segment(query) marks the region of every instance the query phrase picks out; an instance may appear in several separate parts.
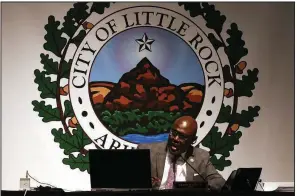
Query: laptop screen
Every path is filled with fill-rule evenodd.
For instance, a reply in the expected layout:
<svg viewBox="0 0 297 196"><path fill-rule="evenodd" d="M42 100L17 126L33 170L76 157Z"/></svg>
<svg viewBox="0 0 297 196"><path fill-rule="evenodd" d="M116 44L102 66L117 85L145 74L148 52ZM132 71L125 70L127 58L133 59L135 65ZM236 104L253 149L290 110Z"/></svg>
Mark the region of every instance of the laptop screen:
<svg viewBox="0 0 297 196"><path fill-rule="evenodd" d="M234 179L233 178L232 190L238 190L245 191L249 190L253 191L255 188L257 184L261 174L262 170L262 168L239 168L236 173L236 175Z"/></svg>
<svg viewBox="0 0 297 196"><path fill-rule="evenodd" d="M105 150L89 150L90 172L91 188L121 188L125 189L134 188L152 188L151 179L151 170L150 155L150 151L146 149L120 150Z"/></svg>

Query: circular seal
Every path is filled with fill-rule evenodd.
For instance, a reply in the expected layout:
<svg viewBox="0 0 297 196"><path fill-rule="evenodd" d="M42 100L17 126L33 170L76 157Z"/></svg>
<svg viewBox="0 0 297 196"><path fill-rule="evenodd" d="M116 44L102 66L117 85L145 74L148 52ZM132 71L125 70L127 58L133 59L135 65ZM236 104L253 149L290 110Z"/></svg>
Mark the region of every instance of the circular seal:
<svg viewBox="0 0 297 196"><path fill-rule="evenodd" d="M219 113L223 98L224 82L220 57L201 28L188 18L171 9L161 7L145 5L141 6L133 6L117 10L98 21L87 34L75 52L69 78L70 96L72 105L78 121L87 134L100 148L135 148L138 142L132 142L118 136L126 133L135 134L148 133L144 136L152 135L162 137L170 128L165 126L163 130L131 130L136 125L120 127L129 119L123 119L124 123L120 124L104 117L100 119L100 111L113 115L117 112L121 115L131 109L139 109L144 113L164 111L170 113L187 113L187 106L191 110L194 106L199 127L199 139L206 135L214 124ZM95 89L101 87L110 93L105 95L105 92L96 97L89 94ZM149 120L141 124L143 128L148 126ZM101 102L96 100L98 96L106 98ZM192 89L187 95L187 88ZM114 130L112 126L120 126ZM162 75L168 75L169 79Z"/></svg>
<svg viewBox="0 0 297 196"><path fill-rule="evenodd" d="M208 3L173 3L91 3L80 2L75 4L67 13L61 28L53 16L48 17L44 48L49 54L41 54L41 63L45 66L43 71L35 70L35 80L42 99L56 99L56 107L43 101L33 100L34 109L44 122L61 121L63 128L51 129L55 141L68 157L63 159L63 163L68 165L73 169L78 168L82 171L88 170L88 150L92 148L113 149L132 149L141 143L166 142L172 124L177 117L189 115L196 119L198 126L197 139L193 146L199 146L209 151L212 163L219 171L232 164L227 158L242 135L240 127L248 128L258 114L259 106L249 107L248 110L238 111L239 97L251 97L259 70L247 70L246 75L241 76L247 66L247 62L240 60L248 53L241 38L242 33L234 22L227 29L228 38L222 36L226 17ZM54 61L58 58L59 62Z"/></svg>

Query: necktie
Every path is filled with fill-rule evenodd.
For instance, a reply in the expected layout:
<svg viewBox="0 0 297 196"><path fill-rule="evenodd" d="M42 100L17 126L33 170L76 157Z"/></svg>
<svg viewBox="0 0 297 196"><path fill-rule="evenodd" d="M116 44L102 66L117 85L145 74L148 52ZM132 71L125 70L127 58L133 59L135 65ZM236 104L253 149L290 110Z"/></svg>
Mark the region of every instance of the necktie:
<svg viewBox="0 0 297 196"><path fill-rule="evenodd" d="M173 188L173 184L175 176L173 168L175 165L175 163L174 165L172 161L170 165L170 166L167 180L165 188L167 189L171 189Z"/></svg>

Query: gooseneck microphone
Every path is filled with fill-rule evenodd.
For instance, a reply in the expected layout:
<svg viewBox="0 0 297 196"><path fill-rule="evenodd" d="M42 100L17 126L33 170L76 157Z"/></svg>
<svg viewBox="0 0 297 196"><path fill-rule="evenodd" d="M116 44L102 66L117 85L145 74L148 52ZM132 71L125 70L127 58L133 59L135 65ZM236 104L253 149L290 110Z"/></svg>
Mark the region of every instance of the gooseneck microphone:
<svg viewBox="0 0 297 196"><path fill-rule="evenodd" d="M216 172L209 174L205 177L204 178L202 174L201 176L201 173L196 170L187 160L187 158L191 156L192 155L193 155L194 148L192 147L190 147L186 153L184 158L181 154L180 156L185 162L188 166L189 166L201 177L205 184L206 182L207 186L208 184L207 178L213 175L214 175L218 174Z"/></svg>
<svg viewBox="0 0 297 196"><path fill-rule="evenodd" d="M179 156L185 161L185 163L189 166L198 174L199 174L199 175L203 180L203 181L207 183L207 181L195 168L190 164L188 162L183 156Z"/></svg>

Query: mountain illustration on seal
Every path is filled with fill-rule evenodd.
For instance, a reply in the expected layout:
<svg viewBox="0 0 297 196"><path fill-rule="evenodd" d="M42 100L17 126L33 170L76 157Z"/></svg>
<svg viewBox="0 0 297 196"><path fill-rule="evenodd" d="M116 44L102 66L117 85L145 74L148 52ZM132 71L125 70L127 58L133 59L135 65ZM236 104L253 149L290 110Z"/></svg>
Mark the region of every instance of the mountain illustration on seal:
<svg viewBox="0 0 297 196"><path fill-rule="evenodd" d="M120 137L130 134L153 135L164 133L168 133L174 120L182 115L190 115L196 118L201 108L204 96L204 86L196 83L185 83L178 85L171 84L169 80L161 75L160 71L145 57L131 71L124 73L117 83L96 81L90 83L90 97L95 112L100 121L114 134Z"/></svg>

